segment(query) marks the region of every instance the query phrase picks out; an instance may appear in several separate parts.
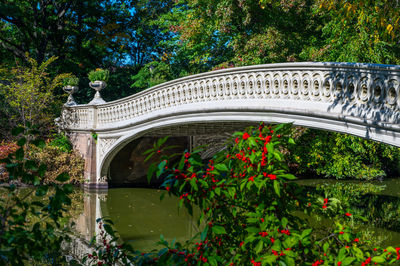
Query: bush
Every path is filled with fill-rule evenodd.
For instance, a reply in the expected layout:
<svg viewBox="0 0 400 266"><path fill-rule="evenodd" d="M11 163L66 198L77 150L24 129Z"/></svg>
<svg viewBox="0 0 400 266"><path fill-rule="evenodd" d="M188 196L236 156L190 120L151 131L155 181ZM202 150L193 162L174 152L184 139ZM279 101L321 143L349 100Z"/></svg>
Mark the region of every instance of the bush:
<svg viewBox="0 0 400 266"><path fill-rule="evenodd" d="M18 148L18 147L17 143L13 142L8 142L2 141L0 144L0 160L3 159L7 158L9 154L14 153ZM4 181L7 180L8 176L8 174L5 167L5 164L0 164L0 181Z"/></svg>
<svg viewBox="0 0 400 266"><path fill-rule="evenodd" d="M342 206L340 200L309 193L292 181L296 178L289 173L283 154L279 151L281 146L285 146L294 140L284 136L290 131L287 125L268 127L261 124L259 128L250 128L245 133L238 132L234 134L234 140L228 143L226 149L220 152L210 161L203 162L198 151L184 153L177 164L173 164L172 156L164 155L166 138L158 141L151 150L147 151L149 158L156 154L162 156L160 162L154 163L149 168L148 177L156 176L164 179L163 187L171 194L179 197L179 206L185 206L191 214L194 206L200 209L198 224L204 228L197 238L189 240L185 244L165 241L162 237L159 243L165 247L156 253L143 254L135 257L129 255L130 261L138 265L313 265L349 265L375 263L396 263L400 256L400 248L389 247L384 250L380 248L368 249L369 239L353 232L352 225L354 220L361 218L352 212L348 206ZM320 216L333 221L333 226L321 231L312 230L310 221L301 217L300 212L313 217ZM130 251L108 247L105 240L102 254L110 254L105 258L110 259L114 249L123 259ZM103 258L91 253L92 263L104 263ZM110 239L116 241L110 223L103 227L111 235Z"/></svg>
<svg viewBox="0 0 400 266"><path fill-rule="evenodd" d="M49 184L55 182L56 177L60 174L64 172L68 172L70 176L69 182L73 184L79 184L83 182L84 166L84 160L78 153L74 151L70 152L66 152L64 146L60 147L51 145L52 141L43 148L40 148L31 146L28 154L30 158L37 162L43 163L47 165L47 170L45 174L43 179L44 183Z"/></svg>
<svg viewBox="0 0 400 266"><path fill-rule="evenodd" d="M28 146L28 142L36 146L44 146L44 142L36 139L32 136L33 130L22 128L17 128L13 130L14 137L24 132L25 136L20 137L17 142L18 147L15 152L8 154L7 158L0 160L0 163L4 163L8 173L6 183L10 184L16 181L29 185L29 188L22 190L17 190L15 185L9 185L1 188L0 199L0 249L0 265L26 265L30 264L39 265L61 265L65 260L60 252L62 242L70 239L66 235L67 229L60 225L59 221L64 216L63 209L72 203L69 196L73 189L72 185L66 184L61 186L55 185L52 191L48 186L43 184L42 179L46 170L46 165L27 159L25 148ZM68 180L68 174L63 173L54 179L60 182L64 182ZM45 202L36 200L39 198L48 198Z"/></svg>
<svg viewBox="0 0 400 266"><path fill-rule="evenodd" d="M290 151L291 155L291 163L297 165L295 171L299 174L310 175L312 176L316 174L325 177L331 177L339 179L351 178L369 180L375 178L380 178L397 174L398 170L398 164L400 157L400 149L392 146L369 140L364 139L350 135L310 129L306 129L296 140L297 145L291 147Z"/></svg>
<svg viewBox="0 0 400 266"><path fill-rule="evenodd" d="M0 95L5 97L2 101L7 102L7 107L10 111L5 112L8 120L12 127L23 125L25 126L29 124L38 126L37 128L44 135L54 126L53 122L56 114L62 105L60 97L55 95L55 90L62 85L62 80L71 75L67 74L61 74L51 78L48 72L48 68L58 57L52 57L39 65L34 59L27 57L29 64L25 66L20 66L13 68L9 71L0 71Z"/></svg>
<svg viewBox="0 0 400 266"><path fill-rule="evenodd" d="M72 148L72 144L68 138L65 134L56 134L52 137L54 137L49 143L48 145L59 148L61 150L64 152L71 152L73 147Z"/></svg>

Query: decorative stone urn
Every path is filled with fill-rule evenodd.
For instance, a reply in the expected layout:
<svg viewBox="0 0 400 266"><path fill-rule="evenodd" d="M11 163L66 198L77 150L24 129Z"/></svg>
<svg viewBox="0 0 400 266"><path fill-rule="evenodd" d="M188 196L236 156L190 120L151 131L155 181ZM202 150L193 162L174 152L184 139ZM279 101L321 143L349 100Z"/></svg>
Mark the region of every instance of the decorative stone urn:
<svg viewBox="0 0 400 266"><path fill-rule="evenodd" d="M67 106L73 106L77 105L77 104L74 99L72 94L78 91L78 86L74 86L68 85L63 87L63 90L69 94L67 101L64 105Z"/></svg>
<svg viewBox="0 0 400 266"><path fill-rule="evenodd" d="M89 101L89 104L94 105L106 103L102 98L100 94L100 91L106 87L107 85L108 84L104 81L93 81L95 82L90 82L89 85L92 89L96 90L96 93L94 97L90 103Z"/></svg>

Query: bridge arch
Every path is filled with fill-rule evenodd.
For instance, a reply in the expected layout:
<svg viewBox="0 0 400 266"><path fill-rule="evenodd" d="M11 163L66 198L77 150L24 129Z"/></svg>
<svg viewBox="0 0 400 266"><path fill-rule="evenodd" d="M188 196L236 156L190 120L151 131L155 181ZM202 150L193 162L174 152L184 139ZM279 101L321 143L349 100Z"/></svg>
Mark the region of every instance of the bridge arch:
<svg viewBox="0 0 400 266"><path fill-rule="evenodd" d="M96 105L81 105L64 108L62 119L65 129L71 132L94 132L98 134L96 165L97 181L106 176L107 166L116 153L127 143L153 130L185 125L243 122L291 123L302 126L350 134L400 147L400 66L341 63L283 63L235 68L215 71L191 76L164 83L128 97L108 103Z"/></svg>
<svg viewBox="0 0 400 266"><path fill-rule="evenodd" d="M238 123L237 129L243 129L245 124L256 124L262 121L269 123L292 123L295 125L311 128L322 129L335 132L351 134L357 136L393 145L398 144L399 133L387 132L387 130L364 125L359 121L355 120L349 121L332 116L306 116L287 112L287 113L276 110L256 110L244 112L239 110L229 110L218 112L210 112L187 114L166 116L136 127L128 128L115 134L105 134L99 135L99 138L109 139L110 138L118 138L108 150L104 154L99 164L99 171L98 176L107 176L108 170L111 162L114 157L125 145L138 138L151 134L152 131L165 129L165 135L174 134L172 128L183 125L197 127L202 127L206 122L211 128L213 124L224 127L224 123L228 123L231 128L235 128L234 123ZM194 132L187 132L188 136Z"/></svg>

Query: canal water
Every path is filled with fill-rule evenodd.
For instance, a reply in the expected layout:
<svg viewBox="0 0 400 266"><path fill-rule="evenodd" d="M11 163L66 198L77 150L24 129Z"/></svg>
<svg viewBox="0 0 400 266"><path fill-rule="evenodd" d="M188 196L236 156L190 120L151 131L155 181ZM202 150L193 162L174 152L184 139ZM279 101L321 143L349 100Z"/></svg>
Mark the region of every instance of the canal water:
<svg viewBox="0 0 400 266"><path fill-rule="evenodd" d="M199 231L195 218L191 217L183 208L179 210L177 206L178 198L166 196L161 201L160 196L166 191L155 189L133 188L112 188L103 193L91 193L80 190L75 191L75 207L80 205L79 211L73 212L73 219L76 223L75 230L82 236L88 240L97 232L96 218L103 217L111 218L123 241L127 242L135 249L143 251L149 251L157 247L156 243L162 234L167 241L175 240L182 242L191 238ZM368 221L359 227L365 236L370 237L377 244L384 246L391 245L398 246L400 242L400 179L387 180L380 182L370 182L344 181L317 179L297 180L297 182L312 189L322 185L327 192L334 186L336 193L340 193L342 200L349 200L354 206L355 212L366 217ZM329 226L329 221L319 221L315 223Z"/></svg>

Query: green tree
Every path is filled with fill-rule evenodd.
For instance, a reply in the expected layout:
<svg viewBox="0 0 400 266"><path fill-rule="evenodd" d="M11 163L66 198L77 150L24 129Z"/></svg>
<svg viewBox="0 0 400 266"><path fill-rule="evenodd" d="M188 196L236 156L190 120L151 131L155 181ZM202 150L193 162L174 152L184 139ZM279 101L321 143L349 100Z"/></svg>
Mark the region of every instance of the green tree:
<svg viewBox="0 0 400 266"><path fill-rule="evenodd" d="M400 28L400 7L398 1L389 1L385 0L371 1L358 0L354 1L332 0L317 0L314 5L314 17L318 17L322 19L322 36L312 36L312 41L310 46L305 46L301 58L304 60L356 62L394 64L399 64L400 60L400 49L398 44L400 36L399 32Z"/></svg>
<svg viewBox="0 0 400 266"><path fill-rule="evenodd" d="M318 130L306 129L296 141L298 145L291 147L290 151L292 159L292 165L297 165L293 170L300 174L311 176L315 176L328 177L340 179L351 178L367 180L375 178L382 178L388 176L397 176L399 173L400 149L399 148L377 142L364 139L349 135Z"/></svg>
<svg viewBox="0 0 400 266"><path fill-rule="evenodd" d="M35 60L27 56L30 66L21 66L13 68L10 72L6 71L0 77L0 93L4 96L6 101L10 108L16 110L7 118L14 123L14 126L19 125L27 126L27 124L40 125L42 132L46 132L51 126L56 115L54 111L62 105L61 101L54 96L54 90L61 86L63 78L67 77L67 74L62 74L55 77L51 78L47 72L50 64L54 62L57 58L53 57L39 65Z"/></svg>

